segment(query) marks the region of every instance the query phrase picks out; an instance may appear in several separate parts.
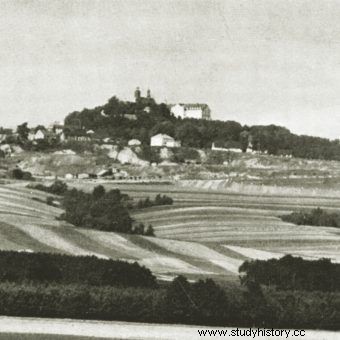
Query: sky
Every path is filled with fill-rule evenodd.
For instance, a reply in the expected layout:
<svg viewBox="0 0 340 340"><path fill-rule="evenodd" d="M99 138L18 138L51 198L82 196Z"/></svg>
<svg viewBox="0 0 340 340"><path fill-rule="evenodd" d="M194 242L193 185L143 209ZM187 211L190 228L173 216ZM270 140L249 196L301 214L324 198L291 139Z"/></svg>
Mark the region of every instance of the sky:
<svg viewBox="0 0 340 340"><path fill-rule="evenodd" d="M295 133L340 138L340 1L268 0L122 0L48 0L0 0L0 126L14 126L26 121L31 125L62 120L68 113L105 104L109 98L115 95L124 100L133 100L134 89L139 85L144 95L149 87L156 101L171 103L181 102L209 104L214 119L238 121L243 124L275 124L285 126Z"/></svg>

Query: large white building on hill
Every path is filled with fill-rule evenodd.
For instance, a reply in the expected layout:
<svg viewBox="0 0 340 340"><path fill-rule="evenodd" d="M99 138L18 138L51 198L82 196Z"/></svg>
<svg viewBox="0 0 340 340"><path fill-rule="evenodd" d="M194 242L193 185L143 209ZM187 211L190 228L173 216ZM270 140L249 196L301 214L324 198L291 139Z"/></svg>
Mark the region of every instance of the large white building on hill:
<svg viewBox="0 0 340 340"><path fill-rule="evenodd" d="M201 119L210 120L211 118L211 111L208 105L206 104L176 104L171 106L170 110L176 117L187 118Z"/></svg>

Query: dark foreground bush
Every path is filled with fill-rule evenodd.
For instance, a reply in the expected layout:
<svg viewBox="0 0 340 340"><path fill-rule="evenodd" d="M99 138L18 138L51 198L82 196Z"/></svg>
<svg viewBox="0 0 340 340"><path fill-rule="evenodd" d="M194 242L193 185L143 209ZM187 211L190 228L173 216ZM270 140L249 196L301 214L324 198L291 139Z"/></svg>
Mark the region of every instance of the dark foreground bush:
<svg viewBox="0 0 340 340"><path fill-rule="evenodd" d="M156 287L156 280L150 270L135 263L131 264L123 261L106 260L88 256L72 256L56 254L34 253L30 253L6 251L0 251L0 281L17 282L37 282L60 283L74 283L101 286L106 285L128 287Z"/></svg>

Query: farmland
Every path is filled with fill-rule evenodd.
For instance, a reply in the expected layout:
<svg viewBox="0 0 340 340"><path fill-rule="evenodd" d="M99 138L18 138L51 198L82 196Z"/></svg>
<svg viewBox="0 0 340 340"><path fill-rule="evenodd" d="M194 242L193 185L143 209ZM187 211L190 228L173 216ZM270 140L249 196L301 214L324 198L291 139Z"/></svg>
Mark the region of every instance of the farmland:
<svg viewBox="0 0 340 340"><path fill-rule="evenodd" d="M144 197L154 197L157 193L168 194L175 200L173 205L136 210L132 213L135 220L154 225L156 237L129 235L78 228L56 219L63 210L45 204L46 194L14 184L0 185L0 248L8 250L54 252L76 255L91 255L99 257L136 261L149 268L160 278L167 280L179 274L194 278L204 276L216 277L236 280L239 266L244 260L253 258L264 259L281 256L288 253L312 259L329 256L334 262L340 262L340 232L334 228L305 226L298 226L283 222L278 216L302 208L320 207L333 210L340 210L340 199L333 197L261 195L245 195L225 192L221 190L205 190L201 188L191 188L173 185L116 184L102 183L108 188L118 187L122 191L137 199ZM74 182L68 184L90 191L98 182Z"/></svg>

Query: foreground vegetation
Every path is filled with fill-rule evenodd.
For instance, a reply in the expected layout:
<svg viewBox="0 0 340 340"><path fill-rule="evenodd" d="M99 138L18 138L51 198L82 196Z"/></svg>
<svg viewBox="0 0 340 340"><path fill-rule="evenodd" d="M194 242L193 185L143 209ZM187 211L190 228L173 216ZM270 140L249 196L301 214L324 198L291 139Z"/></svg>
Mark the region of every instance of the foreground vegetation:
<svg viewBox="0 0 340 340"><path fill-rule="evenodd" d="M297 290L277 290L273 288L262 288L248 270L242 286L234 286L220 287L211 278L192 283L182 276L177 277L170 283L157 285L151 273L137 265L85 257L78 258L69 256L7 252L0 252L0 264L3 269L0 279L0 314L11 316L48 317L127 321L138 322L198 324L202 325L279 328L328 329L340 330L340 292L329 292ZM258 275L263 271L263 267L253 266L253 272L258 270ZM294 273L290 271L286 276L294 277ZM268 275L271 276L272 269L268 268ZM320 268L325 265L321 261Z"/></svg>
<svg viewBox="0 0 340 340"><path fill-rule="evenodd" d="M294 292L266 290L236 288L227 288L223 289L210 280L201 281L191 284L184 277L178 277L170 284L157 289L138 288L96 287L81 284L75 285L54 284L10 283L6 282L0 283L0 314L11 316L71 318L105 320L158 323L193 324L199 325L280 328L324 329L339 330L340 320L340 293Z"/></svg>

